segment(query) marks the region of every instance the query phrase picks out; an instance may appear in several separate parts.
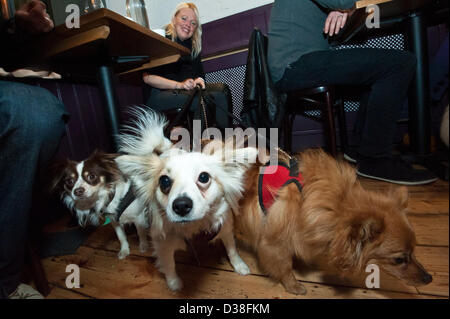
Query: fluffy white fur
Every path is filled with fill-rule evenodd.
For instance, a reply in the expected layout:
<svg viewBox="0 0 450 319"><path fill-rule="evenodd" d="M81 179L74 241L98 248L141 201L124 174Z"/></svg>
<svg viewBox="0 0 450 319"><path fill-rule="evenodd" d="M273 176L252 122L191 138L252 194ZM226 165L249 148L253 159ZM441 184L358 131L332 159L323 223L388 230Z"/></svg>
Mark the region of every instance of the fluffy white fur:
<svg viewBox="0 0 450 319"><path fill-rule="evenodd" d="M120 146L119 150L123 153L143 156L155 153L161 153L171 148L172 144L169 139L165 138L163 129L168 123L166 119L155 112L150 112L138 107L136 107L129 112L135 119L132 125L123 125L123 132L117 136L117 141Z"/></svg>
<svg viewBox="0 0 450 319"><path fill-rule="evenodd" d="M151 217L151 225L150 232L159 269L165 276L169 289L176 291L182 289L182 282L176 273L174 255L176 250L185 248L185 240L203 231L214 232L220 230L215 239L221 239L226 249L230 262L237 273L244 275L249 273L249 269L237 253L233 230L233 215L231 209L235 209L243 190L243 177L246 168L256 160L257 152L255 148L232 149L228 147L217 148L211 153L188 152L171 148L172 143L162 135L166 120L152 112L139 112L138 129L134 130L134 135L124 135L120 137L121 151L130 154L117 157L119 168L132 177L137 186L137 194L145 202ZM193 205L185 215L177 213L175 208L181 199L189 201ZM170 190L163 191L159 179L164 176L171 180Z"/></svg>

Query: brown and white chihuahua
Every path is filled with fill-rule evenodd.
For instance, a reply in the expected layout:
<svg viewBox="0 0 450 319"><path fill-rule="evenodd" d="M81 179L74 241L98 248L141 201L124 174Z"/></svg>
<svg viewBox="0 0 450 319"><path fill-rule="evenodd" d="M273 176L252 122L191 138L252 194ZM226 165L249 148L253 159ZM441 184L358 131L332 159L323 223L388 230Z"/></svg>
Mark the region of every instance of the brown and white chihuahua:
<svg viewBox="0 0 450 319"><path fill-rule="evenodd" d="M121 247L117 258L122 259L129 255L130 251L124 228L125 224L131 223L135 224L138 234L140 243L139 247L142 252L147 250L148 246L147 235L148 221L147 210L139 198L135 198L132 182L127 176L120 171L115 161L118 155L114 154L109 154L96 150L85 160L79 162L66 159L63 163L54 164L54 176L51 186L51 191L59 193L62 201L71 211L75 213L80 226L84 227L89 224L99 226L101 221L109 218L119 240Z"/></svg>

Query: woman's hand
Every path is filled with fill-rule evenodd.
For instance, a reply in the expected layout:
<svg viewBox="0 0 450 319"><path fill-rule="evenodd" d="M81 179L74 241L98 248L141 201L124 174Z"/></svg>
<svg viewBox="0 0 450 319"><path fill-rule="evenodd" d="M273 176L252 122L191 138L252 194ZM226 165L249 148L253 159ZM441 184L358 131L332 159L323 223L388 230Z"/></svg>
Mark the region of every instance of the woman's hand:
<svg viewBox="0 0 450 319"><path fill-rule="evenodd" d="M193 89L196 87L196 84L194 80L190 78L188 79L187 79L182 82L178 82L176 89L192 90Z"/></svg>
<svg viewBox="0 0 450 319"><path fill-rule="evenodd" d="M204 89L206 88L205 83L203 79L203 78L198 77L198 79L197 77L194 81L196 85L200 85L201 88Z"/></svg>
<svg viewBox="0 0 450 319"><path fill-rule="evenodd" d="M347 20L348 14L347 12L333 11L331 12L330 12L325 22L324 29L324 33L330 35L328 36L332 36L338 33L344 26Z"/></svg>

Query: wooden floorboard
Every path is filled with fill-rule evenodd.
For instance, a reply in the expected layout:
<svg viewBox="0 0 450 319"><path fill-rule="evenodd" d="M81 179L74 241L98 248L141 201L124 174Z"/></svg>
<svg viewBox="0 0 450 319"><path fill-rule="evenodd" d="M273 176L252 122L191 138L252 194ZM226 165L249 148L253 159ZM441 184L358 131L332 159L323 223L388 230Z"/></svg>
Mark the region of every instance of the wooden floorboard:
<svg viewBox="0 0 450 319"><path fill-rule="evenodd" d="M364 276L348 279L343 279L336 276L326 275L316 269L302 265L301 261L295 261L295 276L303 283L307 290L306 296L296 296L286 293L283 287L260 272L254 252L239 244L240 255L252 271L249 276L241 276L233 272L222 246L200 243L191 248L176 254L177 270L186 287L179 293L174 293L168 290L163 275L156 269L150 249L147 253L139 253L137 236L130 227L128 237L132 254L124 260L119 260L117 256L119 245L112 227L106 226L96 229L74 255L44 258L43 264L52 288L49 298L55 299L124 298L215 298L224 299L247 298L266 298L270 299L299 298L303 299L320 298L449 298L449 216L449 192L448 182L439 181L431 185L409 187L410 194L409 219L416 232L417 242L416 257L433 276L433 282L427 286L419 287L408 286L400 281L381 272L381 287L377 289L366 289L364 283ZM67 289L64 282L69 274L65 272L67 264L76 264L80 266L81 287L77 289ZM363 186L376 191L386 191L391 185L366 179L361 179Z"/></svg>
<svg viewBox="0 0 450 319"><path fill-rule="evenodd" d="M359 289L308 282L303 283L309 292L304 296L296 296L286 293L283 287L264 276L253 275L241 276L231 271L206 267L200 267L182 263L177 263L177 270L185 285L185 289L179 293L173 293L167 289L164 278L156 269L151 259L140 256L129 256L126 260L118 261L115 253L86 247L81 247L75 258L71 256L55 257L45 260L45 267L50 272L49 280L61 288L65 283L67 274L65 270L66 265L75 261L81 256L88 261L80 266L81 288L76 290L84 296L107 298L213 298L223 299L244 298L256 299L265 298L354 298L428 298L432 297L416 294L409 294L380 290ZM48 298L54 298L53 291Z"/></svg>

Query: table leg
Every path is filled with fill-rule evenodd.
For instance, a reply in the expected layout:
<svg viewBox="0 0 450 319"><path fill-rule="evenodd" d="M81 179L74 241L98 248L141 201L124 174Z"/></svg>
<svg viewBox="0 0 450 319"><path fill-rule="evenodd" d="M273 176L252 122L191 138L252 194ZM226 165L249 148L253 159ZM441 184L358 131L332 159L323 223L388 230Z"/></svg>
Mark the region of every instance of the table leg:
<svg viewBox="0 0 450 319"><path fill-rule="evenodd" d="M109 132L112 140L113 150L115 152L119 149L115 138L119 133L119 119L117 109L117 101L113 79L113 73L110 66L103 65L99 67L98 73L99 77L99 82L101 90L103 97L105 109L107 116L107 123Z"/></svg>
<svg viewBox="0 0 450 319"><path fill-rule="evenodd" d="M420 14L414 14L409 19L409 50L415 54L417 58L417 67L415 77L411 86L409 102L409 129L411 148L417 155L426 155L430 154L431 122L429 80L428 55L427 34L425 20L425 16Z"/></svg>

